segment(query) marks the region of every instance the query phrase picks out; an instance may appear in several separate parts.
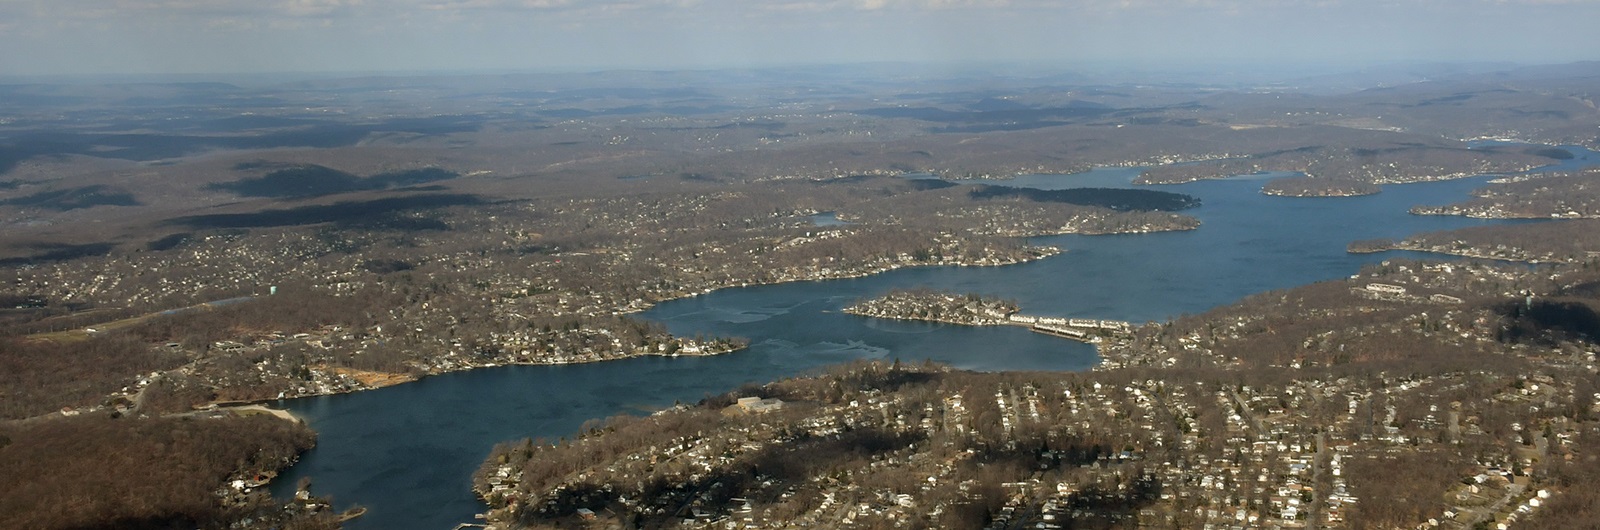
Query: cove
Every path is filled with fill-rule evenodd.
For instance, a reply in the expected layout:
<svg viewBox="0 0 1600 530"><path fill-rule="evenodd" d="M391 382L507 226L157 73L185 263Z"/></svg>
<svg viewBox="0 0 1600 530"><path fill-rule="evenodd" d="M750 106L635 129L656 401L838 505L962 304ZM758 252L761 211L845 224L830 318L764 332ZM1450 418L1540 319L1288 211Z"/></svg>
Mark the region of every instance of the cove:
<svg viewBox="0 0 1600 530"><path fill-rule="evenodd" d="M1506 222L1407 214L1409 207L1462 201L1489 177L1386 186L1379 195L1343 198L1286 198L1259 194L1264 175L1153 187L1198 196L1204 205L1185 212L1203 221L1198 231L1146 234L1044 237L1034 241L1067 249L1063 255L1007 267L946 267L902 269L870 277L737 288L663 303L637 316L663 323L675 334L740 336L751 340L749 349L718 357L642 358L583 365L502 367L434 376L417 382L354 394L305 398L277 403L308 421L319 434L318 445L274 482L275 493L288 494L301 476L313 477L315 493L333 496L337 508L361 503L369 513L347 524L349 529L444 529L471 520L482 507L470 492L470 475L495 443L526 437L556 438L576 433L585 421L620 414L640 414L756 383L812 373L825 366L860 359L932 360L973 370L1084 370L1097 362L1093 347L1012 327L974 327L867 319L838 312L851 302L899 288L921 287L1010 298L1031 314L1150 321L1198 312L1256 293L1351 275L1364 264L1400 257L1425 257L1403 252L1357 255L1344 252L1350 241ZM1033 175L986 183L1052 189L1079 187L1127 187L1139 168L1117 168L1072 175ZM1550 170L1588 164L1589 151L1572 149L1578 156Z"/></svg>

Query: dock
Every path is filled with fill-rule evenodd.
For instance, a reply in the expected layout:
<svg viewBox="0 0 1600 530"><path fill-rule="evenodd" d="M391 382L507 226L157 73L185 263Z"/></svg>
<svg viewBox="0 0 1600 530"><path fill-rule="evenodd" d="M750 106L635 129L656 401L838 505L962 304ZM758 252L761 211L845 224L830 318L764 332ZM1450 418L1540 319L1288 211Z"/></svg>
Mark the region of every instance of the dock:
<svg viewBox="0 0 1600 530"><path fill-rule="evenodd" d="M1131 333L1133 326L1129 322L1113 320L1051 317L1024 315L1020 313L1014 313L1005 317L1008 324L1027 326L1031 331L1093 344L1101 342L1107 335L1126 335Z"/></svg>

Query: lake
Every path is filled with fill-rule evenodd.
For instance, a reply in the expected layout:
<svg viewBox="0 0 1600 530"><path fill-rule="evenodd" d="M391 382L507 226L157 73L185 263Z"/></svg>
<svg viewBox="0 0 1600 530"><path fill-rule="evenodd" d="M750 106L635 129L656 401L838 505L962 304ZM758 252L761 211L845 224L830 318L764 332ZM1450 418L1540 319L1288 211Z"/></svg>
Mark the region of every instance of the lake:
<svg viewBox="0 0 1600 530"><path fill-rule="evenodd" d="M495 443L526 437L555 438L574 434L585 421L620 414L638 414L732 390L741 385L813 373L824 366L861 359L933 360L973 370L1084 370L1097 361L1092 346L1011 327L974 327L870 319L840 313L844 305L898 288L921 287L1010 298L1029 314L1148 321L1198 312L1256 293L1348 276L1369 262L1422 255L1399 252L1357 255L1344 252L1348 242L1503 222L1407 214L1409 207L1462 201L1488 177L1388 186L1378 195L1342 198L1275 198L1258 193L1265 174L1223 180L1153 187L1200 197L1204 206L1184 212L1202 220L1199 230L1149 234L1043 237L1034 242L1064 247L1065 253L1031 263L1000 267L940 267L903 269L864 278L737 288L663 303L638 316L663 323L675 334L739 336L752 340L749 349L719 357L643 358L584 365L505 367L439 375L408 384L354 394L295 399L278 403L308 421L320 434L318 445L274 482L275 492L285 495L303 475L313 477L315 493L334 496L336 507L359 504L369 507L367 515L347 525L353 529L445 529L472 519L482 508L470 491L470 476ZM1042 188L1127 187L1139 168L1117 168L1072 175L1032 175L987 183ZM1552 169L1569 169L1600 160L1593 152L1571 148L1578 156Z"/></svg>

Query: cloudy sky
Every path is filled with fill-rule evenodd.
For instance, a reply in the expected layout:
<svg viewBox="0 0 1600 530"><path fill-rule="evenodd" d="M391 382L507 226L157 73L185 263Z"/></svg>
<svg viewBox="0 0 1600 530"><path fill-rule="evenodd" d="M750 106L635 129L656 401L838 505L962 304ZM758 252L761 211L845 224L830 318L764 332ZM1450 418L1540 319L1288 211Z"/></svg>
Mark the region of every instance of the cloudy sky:
<svg viewBox="0 0 1600 530"><path fill-rule="evenodd" d="M596 70L618 68L665 69L889 61L946 63L984 61L1061 64L1114 61L1160 64L1194 61L1374 63L1400 61L1509 61L1542 63L1600 59L1600 0L539 0L0 0L0 75L83 73L365 72L458 70Z"/></svg>

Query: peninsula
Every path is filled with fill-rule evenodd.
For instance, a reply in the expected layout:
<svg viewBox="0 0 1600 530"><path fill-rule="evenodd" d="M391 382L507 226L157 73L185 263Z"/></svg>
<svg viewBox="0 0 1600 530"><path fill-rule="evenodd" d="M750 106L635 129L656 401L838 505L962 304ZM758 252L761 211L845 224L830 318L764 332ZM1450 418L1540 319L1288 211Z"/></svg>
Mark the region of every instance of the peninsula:
<svg viewBox="0 0 1600 530"><path fill-rule="evenodd" d="M1032 331L1097 344L1108 338L1128 337L1133 325L1122 321L1023 315L1014 302L983 297L975 294L958 295L926 290L897 290L880 297L855 303L843 309L846 313L877 318L927 321L976 326L1003 325L1025 326Z"/></svg>

